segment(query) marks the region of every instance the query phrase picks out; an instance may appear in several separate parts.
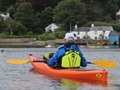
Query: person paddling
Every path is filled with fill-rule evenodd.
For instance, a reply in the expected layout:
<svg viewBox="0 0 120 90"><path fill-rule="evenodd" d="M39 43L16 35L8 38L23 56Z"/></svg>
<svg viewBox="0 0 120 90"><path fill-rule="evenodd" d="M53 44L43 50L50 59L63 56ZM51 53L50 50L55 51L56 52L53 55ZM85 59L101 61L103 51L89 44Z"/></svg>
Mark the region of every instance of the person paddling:
<svg viewBox="0 0 120 90"><path fill-rule="evenodd" d="M52 53L52 55L48 61L47 59L47 64L52 67L55 68L61 69L64 68L79 68L80 66L85 67L87 66L87 61L79 47L75 44L75 41L73 33L66 33L65 38L64 36L64 41L65 43L63 45L59 46L56 52L54 53ZM44 54L44 60L46 56L48 57L50 56L46 54L45 56Z"/></svg>

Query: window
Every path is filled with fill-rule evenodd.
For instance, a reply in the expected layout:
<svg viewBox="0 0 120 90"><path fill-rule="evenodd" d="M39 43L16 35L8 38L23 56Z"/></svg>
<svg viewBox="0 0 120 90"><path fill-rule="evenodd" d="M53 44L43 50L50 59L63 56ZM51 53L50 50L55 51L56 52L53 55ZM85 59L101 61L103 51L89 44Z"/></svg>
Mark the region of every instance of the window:
<svg viewBox="0 0 120 90"><path fill-rule="evenodd" d="M103 31L103 34L105 34L105 31Z"/></svg>
<svg viewBox="0 0 120 90"><path fill-rule="evenodd" d="M97 34L97 31L95 31L94 34Z"/></svg>
<svg viewBox="0 0 120 90"><path fill-rule="evenodd" d="M85 35L84 34L83 39L90 39L90 36L89 35Z"/></svg>
<svg viewBox="0 0 120 90"><path fill-rule="evenodd" d="M78 35L80 35L80 32L78 30Z"/></svg>
<svg viewBox="0 0 120 90"><path fill-rule="evenodd" d="M97 40L97 37L95 37L95 40Z"/></svg>

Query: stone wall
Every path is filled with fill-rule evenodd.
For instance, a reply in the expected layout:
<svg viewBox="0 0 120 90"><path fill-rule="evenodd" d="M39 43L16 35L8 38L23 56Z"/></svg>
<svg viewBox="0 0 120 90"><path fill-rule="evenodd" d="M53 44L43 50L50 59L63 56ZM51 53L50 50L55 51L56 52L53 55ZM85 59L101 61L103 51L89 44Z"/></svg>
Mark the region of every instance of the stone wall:
<svg viewBox="0 0 120 90"><path fill-rule="evenodd" d="M53 46L56 45L60 45L64 43L63 39L59 39L53 40L44 41L36 40L36 38L15 38L13 39L0 39L0 45L20 45L27 46L25 45L32 46L44 46L49 45ZM79 46L80 45L95 44L99 42L99 43L103 43L105 45L112 44L105 40L76 40L76 42Z"/></svg>

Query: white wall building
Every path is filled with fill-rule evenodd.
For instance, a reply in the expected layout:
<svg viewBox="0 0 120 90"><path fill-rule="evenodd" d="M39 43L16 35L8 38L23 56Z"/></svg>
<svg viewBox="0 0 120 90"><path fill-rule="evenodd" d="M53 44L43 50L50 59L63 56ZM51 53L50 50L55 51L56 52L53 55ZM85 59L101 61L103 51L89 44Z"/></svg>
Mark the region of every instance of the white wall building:
<svg viewBox="0 0 120 90"><path fill-rule="evenodd" d="M108 39L109 38L109 34L112 30L113 32L113 30L112 26L94 26L92 23L91 27L79 27L73 31L71 31L75 34L76 34L77 37L81 39L86 38L94 39L97 40L103 38L104 39Z"/></svg>
<svg viewBox="0 0 120 90"><path fill-rule="evenodd" d="M4 19L5 20L9 18L10 17L9 13L4 13L0 12L0 14Z"/></svg>
<svg viewBox="0 0 120 90"><path fill-rule="evenodd" d="M52 23L46 27L45 28L45 32L50 32L50 31L54 32L56 28L57 29L60 27L54 23Z"/></svg>

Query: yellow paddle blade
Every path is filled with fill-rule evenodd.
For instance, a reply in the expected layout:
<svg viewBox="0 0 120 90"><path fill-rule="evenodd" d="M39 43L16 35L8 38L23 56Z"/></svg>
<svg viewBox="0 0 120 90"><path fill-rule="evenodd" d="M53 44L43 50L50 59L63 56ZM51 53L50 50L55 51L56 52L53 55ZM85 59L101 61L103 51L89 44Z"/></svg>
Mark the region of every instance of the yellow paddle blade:
<svg viewBox="0 0 120 90"><path fill-rule="evenodd" d="M6 60L7 63L14 64L24 64L30 62L32 62L32 60Z"/></svg>
<svg viewBox="0 0 120 90"><path fill-rule="evenodd" d="M98 67L105 68L114 68L117 64L115 61L111 60L95 60L95 61L90 63L97 65Z"/></svg>

